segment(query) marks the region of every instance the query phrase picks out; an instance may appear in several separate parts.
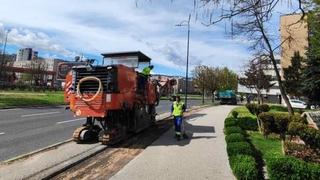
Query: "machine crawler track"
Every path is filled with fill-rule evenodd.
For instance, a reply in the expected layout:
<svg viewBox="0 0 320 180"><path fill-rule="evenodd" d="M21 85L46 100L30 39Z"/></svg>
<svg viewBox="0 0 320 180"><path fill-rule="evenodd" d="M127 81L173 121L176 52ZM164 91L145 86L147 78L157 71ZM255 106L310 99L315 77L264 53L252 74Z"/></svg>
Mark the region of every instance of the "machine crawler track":
<svg viewBox="0 0 320 180"><path fill-rule="evenodd" d="M73 140L78 143L81 142L80 135L83 130L87 129L87 127L85 126L83 126L78 128L74 131L73 136Z"/></svg>

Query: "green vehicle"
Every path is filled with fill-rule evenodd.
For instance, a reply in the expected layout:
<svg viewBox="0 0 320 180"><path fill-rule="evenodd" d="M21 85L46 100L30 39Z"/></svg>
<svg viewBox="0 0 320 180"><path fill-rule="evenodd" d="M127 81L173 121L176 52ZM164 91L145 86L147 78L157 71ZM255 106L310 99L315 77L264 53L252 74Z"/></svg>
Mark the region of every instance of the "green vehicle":
<svg viewBox="0 0 320 180"><path fill-rule="evenodd" d="M220 104L222 105L224 104L237 105L237 97L234 91L232 90L224 90L226 91L222 91L218 92L218 96L220 100Z"/></svg>

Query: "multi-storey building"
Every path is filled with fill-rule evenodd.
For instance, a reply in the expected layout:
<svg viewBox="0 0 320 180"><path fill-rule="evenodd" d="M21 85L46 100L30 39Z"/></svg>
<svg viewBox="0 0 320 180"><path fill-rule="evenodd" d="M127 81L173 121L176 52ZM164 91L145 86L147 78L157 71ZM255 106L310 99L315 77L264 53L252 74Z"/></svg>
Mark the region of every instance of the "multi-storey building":
<svg viewBox="0 0 320 180"><path fill-rule="evenodd" d="M291 65L291 58L293 57L294 53L295 52L299 52L299 53L302 57L306 57L306 52L309 45L308 36L308 25L306 21L305 20L299 21L301 18L302 14L293 14L289 15L284 15L280 17L280 27L281 43L282 41L281 48L281 65L282 69L287 67ZM307 18L307 16L304 17Z"/></svg>
<svg viewBox="0 0 320 180"><path fill-rule="evenodd" d="M17 53L16 60L17 61L25 61L35 59L37 59L38 55L38 52L37 51L33 51L32 48L22 48L24 49L19 49Z"/></svg>
<svg viewBox="0 0 320 180"><path fill-rule="evenodd" d="M267 102L274 103L282 103L281 93L279 88L279 84L277 80L275 70L273 65L271 61L269 60L266 61L263 61L262 65L261 63L261 68L262 68L265 75L268 75L272 77L272 81L269 83L273 85L272 86L270 89L266 89L262 90L262 96L263 96L265 101ZM242 85L238 84L238 91L239 93L243 93L248 95L250 94L256 96L257 96L257 91L253 88L248 88ZM277 69L280 71L281 69L281 65L280 56L276 56Z"/></svg>

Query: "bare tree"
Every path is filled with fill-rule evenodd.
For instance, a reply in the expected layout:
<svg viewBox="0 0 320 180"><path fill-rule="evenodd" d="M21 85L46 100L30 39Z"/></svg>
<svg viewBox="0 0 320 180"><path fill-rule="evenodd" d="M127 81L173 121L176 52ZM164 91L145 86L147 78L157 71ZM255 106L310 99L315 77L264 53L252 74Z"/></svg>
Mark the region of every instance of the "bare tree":
<svg viewBox="0 0 320 180"><path fill-rule="evenodd" d="M195 0L194 2L205 8L205 13L209 18L209 22L203 24L207 26L213 25L224 20L231 21L231 31L232 35L243 35L247 37L252 43L251 49L259 52L266 55L270 60L274 68L282 97L287 105L289 114L293 115L294 111L290 103L283 85L275 57L275 54L279 48L285 41L290 40L291 36L278 44L274 44L270 31L267 27L271 20L276 7L282 2L286 2L291 3L296 1L298 4L297 10L292 13L298 12L302 13L301 21L303 20L305 15L305 11L302 3L306 1L298 0L229 0Z"/></svg>
<svg viewBox="0 0 320 180"><path fill-rule="evenodd" d="M206 80L207 76L206 75L208 67L206 66L201 65L196 67L195 68L192 72L193 76L193 84L198 87L201 91L202 95L202 103L204 103L205 88Z"/></svg>
<svg viewBox="0 0 320 180"><path fill-rule="evenodd" d="M29 66L30 70L31 78L30 85L33 86L31 85L39 86L43 86L45 82L46 76L46 72L48 67L45 61L37 60L32 60Z"/></svg>

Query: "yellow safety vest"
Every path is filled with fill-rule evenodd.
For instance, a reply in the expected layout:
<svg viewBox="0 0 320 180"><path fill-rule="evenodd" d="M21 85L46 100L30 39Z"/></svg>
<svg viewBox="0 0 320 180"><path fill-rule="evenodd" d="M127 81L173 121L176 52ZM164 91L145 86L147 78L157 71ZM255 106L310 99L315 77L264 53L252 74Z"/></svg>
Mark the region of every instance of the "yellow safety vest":
<svg viewBox="0 0 320 180"><path fill-rule="evenodd" d="M173 111L172 115L175 116L182 116L183 112L183 109L184 103L180 101L179 104L176 100L174 103L173 101Z"/></svg>
<svg viewBox="0 0 320 180"><path fill-rule="evenodd" d="M149 76L151 71L152 70L148 67L145 67L142 71L141 73L145 76Z"/></svg>

